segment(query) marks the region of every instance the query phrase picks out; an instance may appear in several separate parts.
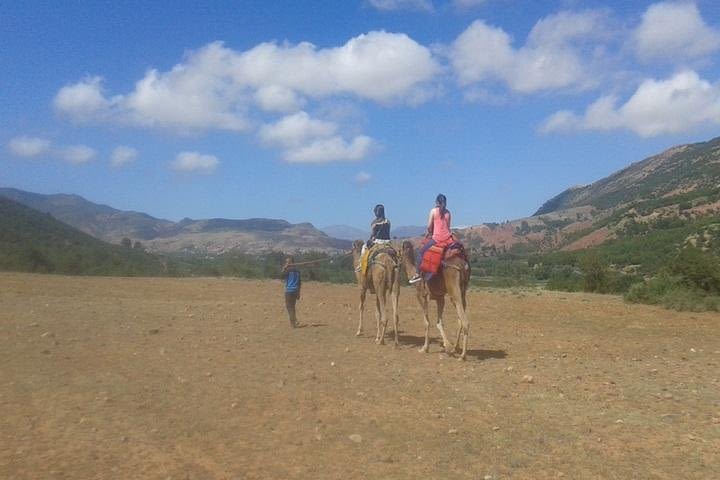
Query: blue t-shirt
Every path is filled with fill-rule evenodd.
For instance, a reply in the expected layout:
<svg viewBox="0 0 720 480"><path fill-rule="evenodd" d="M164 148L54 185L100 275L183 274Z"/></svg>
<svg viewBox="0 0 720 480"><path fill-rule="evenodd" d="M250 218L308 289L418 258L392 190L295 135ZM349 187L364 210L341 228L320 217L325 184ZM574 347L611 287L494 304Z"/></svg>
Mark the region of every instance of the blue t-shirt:
<svg viewBox="0 0 720 480"><path fill-rule="evenodd" d="M288 293L296 293L299 291L301 282L300 276L300 272L296 270L291 270L286 273L286 277L285 292Z"/></svg>

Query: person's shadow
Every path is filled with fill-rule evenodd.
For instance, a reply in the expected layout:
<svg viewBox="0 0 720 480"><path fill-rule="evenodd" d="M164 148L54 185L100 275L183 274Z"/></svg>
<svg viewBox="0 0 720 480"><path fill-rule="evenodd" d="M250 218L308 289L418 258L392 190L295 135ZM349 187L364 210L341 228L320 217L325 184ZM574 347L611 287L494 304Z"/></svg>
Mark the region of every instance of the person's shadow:
<svg viewBox="0 0 720 480"><path fill-rule="evenodd" d="M469 349L466 353L466 357L468 360L472 359L476 361L482 361L490 359L503 359L508 356L505 350L470 349ZM399 334L399 341L401 345L405 345L413 347L421 347L425 341L424 336L407 335L400 331ZM429 340L429 345L437 345L441 350L442 344L438 338L431 337Z"/></svg>

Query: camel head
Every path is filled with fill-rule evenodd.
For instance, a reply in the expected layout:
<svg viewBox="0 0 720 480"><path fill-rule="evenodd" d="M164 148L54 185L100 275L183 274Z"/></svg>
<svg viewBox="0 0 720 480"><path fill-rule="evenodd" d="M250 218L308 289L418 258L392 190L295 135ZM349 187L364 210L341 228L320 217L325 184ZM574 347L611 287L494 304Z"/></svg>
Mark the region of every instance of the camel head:
<svg viewBox="0 0 720 480"><path fill-rule="evenodd" d="M352 253L354 257L359 258L359 257L361 253L364 242L363 240L354 240L352 246Z"/></svg>
<svg viewBox="0 0 720 480"><path fill-rule="evenodd" d="M403 258L406 258L411 259L414 261L415 256L414 249L412 242L406 240L402 242L402 254Z"/></svg>

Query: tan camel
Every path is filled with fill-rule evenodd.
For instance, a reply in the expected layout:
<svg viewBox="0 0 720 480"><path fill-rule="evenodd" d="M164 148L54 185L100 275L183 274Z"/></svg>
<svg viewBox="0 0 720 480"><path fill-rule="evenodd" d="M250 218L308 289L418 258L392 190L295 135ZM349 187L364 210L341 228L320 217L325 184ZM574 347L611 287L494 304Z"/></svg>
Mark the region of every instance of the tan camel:
<svg viewBox="0 0 720 480"><path fill-rule="evenodd" d="M431 299L436 301L438 318L436 325L442 337L445 352L449 354L459 350L460 339L462 334L463 341L460 360L466 359L469 330L469 324L466 312L466 292L470 277L470 268L468 263L464 258L456 257L446 260L440 272L428 281L422 280L415 284L417 298L422 308L425 325L425 340L420 352L428 352L429 346L429 330L430 324L428 314L429 303ZM452 349L444 330L442 319L446 293L450 298L457 310L459 327L456 342ZM402 262L409 279L416 273L416 264L414 248L411 242L405 240L402 245Z"/></svg>
<svg viewBox="0 0 720 480"><path fill-rule="evenodd" d="M376 306L375 313L377 325L376 343L383 344L388 321L386 313L386 306L388 295L392 302L394 326L394 345L399 346L398 331L399 316L398 308L400 288L399 273L399 266L389 254L383 252L376 255L367 268L367 274L363 276L359 271L360 259L363 241L357 239L353 244L352 250L357 281L360 288L360 316L358 328L356 335L361 335L363 326L365 300L367 291L376 295Z"/></svg>

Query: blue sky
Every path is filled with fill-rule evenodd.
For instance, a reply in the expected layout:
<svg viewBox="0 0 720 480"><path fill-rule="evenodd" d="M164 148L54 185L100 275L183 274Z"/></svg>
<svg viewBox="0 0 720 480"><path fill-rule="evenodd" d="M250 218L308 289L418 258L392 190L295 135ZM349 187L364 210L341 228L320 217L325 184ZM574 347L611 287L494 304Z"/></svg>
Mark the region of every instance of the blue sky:
<svg viewBox="0 0 720 480"><path fill-rule="evenodd" d="M528 216L543 202L571 185L588 183L675 144L707 140L718 135L720 121L720 8L715 1L634 2L628 1L442 0L360 0L356 1L198 2L12 2L0 8L0 185L44 193L77 193L92 201L168 219L269 217L324 226L333 224L368 225L374 204L383 202L394 225L422 224L437 192L446 193L456 226Z"/></svg>

